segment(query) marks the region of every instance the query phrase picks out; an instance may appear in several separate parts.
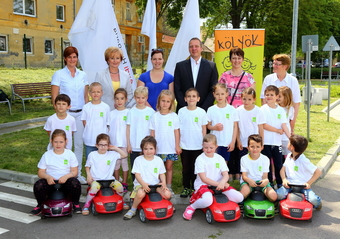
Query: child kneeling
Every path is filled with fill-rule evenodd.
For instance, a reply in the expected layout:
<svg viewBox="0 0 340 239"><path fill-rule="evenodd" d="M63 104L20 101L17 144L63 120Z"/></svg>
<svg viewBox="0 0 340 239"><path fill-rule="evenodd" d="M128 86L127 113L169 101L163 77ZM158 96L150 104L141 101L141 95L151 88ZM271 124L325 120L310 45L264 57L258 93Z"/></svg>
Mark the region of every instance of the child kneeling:
<svg viewBox="0 0 340 239"><path fill-rule="evenodd" d="M203 153L196 159L195 166L195 174L197 174L197 177L194 183L195 192L190 199L190 205L186 209L183 214L183 218L187 220L191 220L194 213L196 209L209 207L213 202L213 196L211 192L208 188L208 185L215 186L217 190L222 190L222 193L226 195L231 201L238 203L243 201L243 197L241 193L237 191L232 187L228 184L229 172L225 159L220 155L215 153L218 146L216 136L211 134L206 134L203 139Z"/></svg>
<svg viewBox="0 0 340 239"><path fill-rule="evenodd" d="M305 185L305 188L300 191L305 194L308 201L313 205L316 210L321 210L322 206L321 198L314 193L311 189L311 185L320 177L321 171L314 165L310 161L303 153L308 146L308 142L306 138L302 136L298 135L294 135L289 138L289 142L287 147L292 153L288 154L284 164L280 172L280 174L283 180L283 186L276 191L278 196L278 200L285 199L291 190L287 184L300 184Z"/></svg>
<svg viewBox="0 0 340 239"><path fill-rule="evenodd" d="M133 204L131 208L124 216L124 220L129 220L136 215L136 211L138 206L141 202L145 196L150 190L149 185L154 185L158 184L162 186L156 189L158 193L160 193L163 198L168 200L171 198L171 194L170 190L166 187L165 172L165 167L163 161L160 157L156 156L156 149L157 143L154 137L150 136L146 136L141 142L141 147L143 155L139 156L135 159L131 173L135 174L134 186L134 190L131 194L131 198L134 198Z"/></svg>

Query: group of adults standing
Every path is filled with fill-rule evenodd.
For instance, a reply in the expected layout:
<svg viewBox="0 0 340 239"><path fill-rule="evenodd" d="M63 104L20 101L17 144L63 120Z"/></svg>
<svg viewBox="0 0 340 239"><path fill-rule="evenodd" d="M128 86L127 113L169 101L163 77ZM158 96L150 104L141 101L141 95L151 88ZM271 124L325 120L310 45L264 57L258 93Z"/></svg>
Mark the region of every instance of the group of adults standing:
<svg viewBox="0 0 340 239"><path fill-rule="evenodd" d="M163 70L164 54L162 49L152 49L151 57L152 69L140 75L136 86L146 86L149 90L148 105L156 110L157 97L162 90L167 89L174 93L177 101L177 111L186 105L184 98L185 92L190 88L196 88L199 94L200 99L197 105L207 111L208 108L213 105L214 99L212 91L212 87L218 82L218 72L215 63L202 58L203 44L199 38L192 38L189 42L189 49L190 57L176 64L174 76ZM83 142L82 137L84 128L81 119L82 108L89 101L88 96L88 80L86 74L77 68L78 60L78 50L72 46L66 48L64 52L64 59L65 67L54 74L52 78L52 101L54 105L54 100L58 94L67 94L71 99L71 107L68 112L76 119L77 126L77 130L74 135L74 151L79 163L79 174L78 178L82 184L87 181L81 175L81 169L83 153ZM115 109L114 94L115 90L119 88L123 88L128 92L127 108L131 108L135 103L133 96L133 87L131 83L129 74L118 69L123 58L123 53L118 47L109 47L104 54L105 60L109 66L106 69L97 73L94 81L101 83L103 90L102 101L108 104L111 110ZM255 89L255 81L252 75L246 72L242 69L242 63L244 59L244 52L241 48L230 49L229 57L232 64L231 70L223 72L219 80L220 83L226 84L228 91L228 102L236 108L242 104L241 95L242 91L247 87L251 87ZM297 79L286 72L290 66L290 56L283 54L273 56L273 73L265 77L261 92L261 98L265 104L263 91L268 85L283 86L287 86L292 89L295 113L291 131L293 132L299 106L301 101L299 85Z"/></svg>

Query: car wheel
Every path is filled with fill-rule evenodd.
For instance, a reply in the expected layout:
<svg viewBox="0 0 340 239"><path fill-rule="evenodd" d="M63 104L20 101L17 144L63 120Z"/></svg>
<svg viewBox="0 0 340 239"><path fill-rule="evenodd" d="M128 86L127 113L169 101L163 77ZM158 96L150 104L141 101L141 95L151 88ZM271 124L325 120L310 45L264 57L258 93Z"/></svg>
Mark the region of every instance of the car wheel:
<svg viewBox="0 0 340 239"><path fill-rule="evenodd" d="M42 212L40 216L41 218L42 219L46 219L46 217Z"/></svg>
<svg viewBox="0 0 340 239"><path fill-rule="evenodd" d="M143 223L147 222L147 219L143 208L142 207L139 211L139 217L142 223L143 221Z"/></svg>
<svg viewBox="0 0 340 239"><path fill-rule="evenodd" d="M99 215L98 214L98 212L96 211L94 203L92 203L91 206L92 214L95 216Z"/></svg>
<svg viewBox="0 0 340 239"><path fill-rule="evenodd" d="M206 221L210 224L214 223L214 221L215 221L212 213L210 209L207 209L205 216L206 217Z"/></svg>
<svg viewBox="0 0 340 239"><path fill-rule="evenodd" d="M248 219L248 218L245 214L244 212L242 215L243 220L244 219Z"/></svg>

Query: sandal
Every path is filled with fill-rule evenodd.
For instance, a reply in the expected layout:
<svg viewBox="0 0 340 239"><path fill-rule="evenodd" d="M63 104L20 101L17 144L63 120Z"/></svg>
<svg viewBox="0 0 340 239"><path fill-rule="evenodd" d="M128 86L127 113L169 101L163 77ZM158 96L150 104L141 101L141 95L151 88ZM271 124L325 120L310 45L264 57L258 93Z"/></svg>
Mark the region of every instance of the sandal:
<svg viewBox="0 0 340 239"><path fill-rule="evenodd" d="M89 208L85 207L82 209L82 215L89 215Z"/></svg>

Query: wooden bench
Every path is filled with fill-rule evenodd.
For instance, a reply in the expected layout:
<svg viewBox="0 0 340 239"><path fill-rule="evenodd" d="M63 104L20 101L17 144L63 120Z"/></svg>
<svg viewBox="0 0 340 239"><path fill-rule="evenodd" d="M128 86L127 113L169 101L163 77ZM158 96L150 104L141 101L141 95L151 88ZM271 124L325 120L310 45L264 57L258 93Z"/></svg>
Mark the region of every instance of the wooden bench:
<svg viewBox="0 0 340 239"><path fill-rule="evenodd" d="M332 71L331 74L331 79L339 79L339 72L337 71ZM322 71L321 75L321 79L328 79L329 77L329 71Z"/></svg>
<svg viewBox="0 0 340 239"><path fill-rule="evenodd" d="M51 83L49 82L40 82L38 83L29 83L11 84L12 92L12 96L11 101L13 101L17 99L17 98L21 100L22 102L23 110L25 113L25 106L24 102L25 100L38 99L47 98L51 98Z"/></svg>
<svg viewBox="0 0 340 239"><path fill-rule="evenodd" d="M8 105L10 116L12 114L11 109L11 104L9 100L7 99L4 101L0 101L0 103L8 103Z"/></svg>

